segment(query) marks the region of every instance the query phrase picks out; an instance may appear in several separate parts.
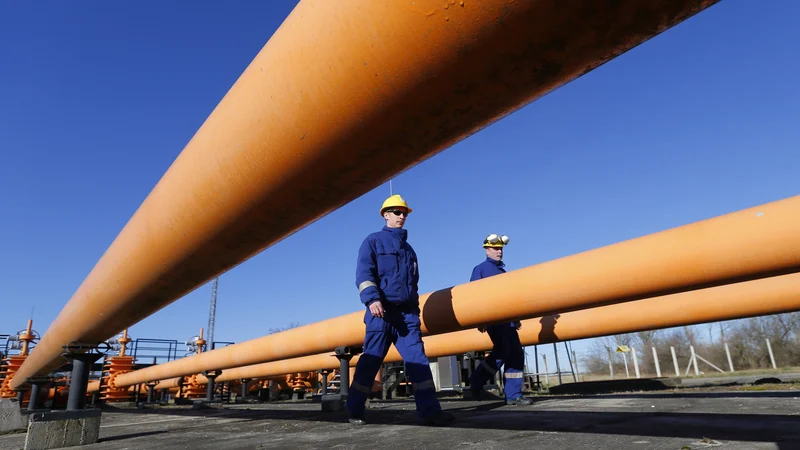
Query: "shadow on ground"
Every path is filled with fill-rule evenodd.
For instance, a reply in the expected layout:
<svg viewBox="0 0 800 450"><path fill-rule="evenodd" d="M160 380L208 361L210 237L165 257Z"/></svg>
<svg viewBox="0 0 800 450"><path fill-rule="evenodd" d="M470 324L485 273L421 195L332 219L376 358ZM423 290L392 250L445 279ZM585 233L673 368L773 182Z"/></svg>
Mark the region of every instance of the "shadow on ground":
<svg viewBox="0 0 800 450"><path fill-rule="evenodd" d="M617 411L559 411L507 406L502 402L466 402L462 407L457 401L443 402L443 406L457 415L453 428L470 429L580 433L701 439L707 438L723 441L775 442L781 450L800 447L800 416L782 414L730 414L730 405L724 405L726 412L710 413L651 412L640 407ZM117 410L118 413L135 415L140 414L234 418L246 421L304 421L347 424L346 416L342 413L323 412L309 404L274 404L266 407L255 405L249 410L245 405L234 408L196 410L172 408L136 410ZM699 393L665 394L637 394L591 397L636 398L734 398L738 397L789 398L797 396L797 392L773 392ZM396 425L417 426L415 410L393 408L390 402L374 404L367 418L372 425ZM540 397L537 401L573 400L577 397L564 398Z"/></svg>

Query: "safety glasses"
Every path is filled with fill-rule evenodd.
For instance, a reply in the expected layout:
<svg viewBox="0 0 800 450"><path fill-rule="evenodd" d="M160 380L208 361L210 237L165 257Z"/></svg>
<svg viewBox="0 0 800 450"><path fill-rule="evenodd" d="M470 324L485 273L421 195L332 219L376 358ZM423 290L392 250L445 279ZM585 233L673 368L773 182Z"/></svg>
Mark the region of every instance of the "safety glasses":
<svg viewBox="0 0 800 450"><path fill-rule="evenodd" d="M407 217L408 215L407 211L399 210L389 210L386 212L390 212L396 216L402 216L400 215Z"/></svg>

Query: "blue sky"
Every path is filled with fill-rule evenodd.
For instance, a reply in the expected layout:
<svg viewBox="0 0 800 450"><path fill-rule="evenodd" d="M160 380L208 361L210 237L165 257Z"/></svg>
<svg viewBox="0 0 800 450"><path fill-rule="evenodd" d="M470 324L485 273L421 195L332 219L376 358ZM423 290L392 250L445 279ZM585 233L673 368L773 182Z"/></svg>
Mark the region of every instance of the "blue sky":
<svg viewBox="0 0 800 450"><path fill-rule="evenodd" d="M491 231L511 236L505 262L511 270L798 194L800 175L800 85L797 81L800 30L794 22L800 2L775 0L758 5L742 0L726 0L398 176L392 185L415 209L406 226L419 255L423 293L468 281L473 266L485 258L479 243ZM3 4L0 19L0 278L1 289L0 334L22 329L34 306L34 327L42 334L180 151L293 7L295 1L178 4L149 1L132 3L88 1L75 3L50 2L46 7L23 2ZM366 234L383 226L377 210L390 189L384 184L221 276L215 338L224 341L245 341L292 322L305 324L360 309L353 278L357 247ZM201 287L130 329L132 336L186 340L206 326L211 284Z"/></svg>

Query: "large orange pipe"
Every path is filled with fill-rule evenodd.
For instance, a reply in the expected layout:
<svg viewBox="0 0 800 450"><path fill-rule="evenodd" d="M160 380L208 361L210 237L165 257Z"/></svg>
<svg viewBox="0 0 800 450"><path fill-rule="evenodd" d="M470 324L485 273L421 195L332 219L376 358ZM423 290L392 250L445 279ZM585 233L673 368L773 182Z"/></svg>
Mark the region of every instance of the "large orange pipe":
<svg viewBox="0 0 800 450"><path fill-rule="evenodd" d="M100 380L93 380L88 383L87 390L87 394L91 394L100 390ZM144 385L140 387L140 392L146 392L147 387ZM133 386L129 386L128 392L134 392L135 388ZM165 382L169 383L169 380L165 380Z"/></svg>
<svg viewBox="0 0 800 450"><path fill-rule="evenodd" d="M177 377L169 379L160 381L154 388L156 390L179 387L184 377ZM88 383L87 393L92 393L100 389L100 380L93 380Z"/></svg>
<svg viewBox="0 0 800 450"><path fill-rule="evenodd" d="M791 198L706 220L481 280L460 285L421 296L422 330L425 335L441 334L486 323L541 316L662 294L666 291L684 289L710 283L722 284L746 277L753 277L800 270L800 195ZM330 351L336 346L361 344L364 336L363 311L350 314L247 341L212 351L121 375L116 383L126 385L217 369L224 369Z"/></svg>
<svg viewBox="0 0 800 450"><path fill-rule="evenodd" d="M649 330L796 311L800 309L800 273L791 274L691 291L524 320L519 331L521 342L525 345L542 344ZM224 370L216 380L220 382L248 378L265 377L297 372L339 367L338 360L330 353L321 354ZM472 329L423 338L427 355L431 358L491 349L492 343L486 334ZM387 355L386 362L402 361L399 354L393 346ZM355 365L359 357L351 359L351 365Z"/></svg>
<svg viewBox="0 0 800 450"><path fill-rule="evenodd" d="M177 377L169 379L160 381L154 388L156 390L181 387L180 386L183 381L183 377Z"/></svg>
<svg viewBox="0 0 800 450"><path fill-rule="evenodd" d="M62 364L62 346L72 341L98 343L150 315L223 272L396 175L493 122L712 5L719 0L626 0L611 2L577 2L488 0L398 1L301 1L238 79L120 233L55 320L12 384L17 387L32 375L45 374Z"/></svg>

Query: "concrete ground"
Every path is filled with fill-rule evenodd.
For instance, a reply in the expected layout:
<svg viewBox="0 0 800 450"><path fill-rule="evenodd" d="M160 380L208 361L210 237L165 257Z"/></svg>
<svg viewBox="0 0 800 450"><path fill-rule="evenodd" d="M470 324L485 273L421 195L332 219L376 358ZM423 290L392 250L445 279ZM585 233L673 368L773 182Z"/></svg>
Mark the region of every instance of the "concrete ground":
<svg viewBox="0 0 800 450"><path fill-rule="evenodd" d="M267 404L233 405L218 409L194 410L189 407L166 407L150 409L107 410L103 412L99 443L84 448L91 449L192 449L336 449L379 448L383 449L440 448L522 449L543 448L550 450L585 448L687 450L719 447L726 449L800 449L800 390L689 392L678 390L673 392L615 394L588 396L539 396L533 405L524 407L505 406L503 402L475 402L453 399L442 399L442 406L458 415L456 421L450 428L421 427L416 424L413 403L406 401L373 402L369 411L372 424L353 428L340 413L322 413L319 405L306 402L286 402ZM24 434L0 435L0 449L23 449Z"/></svg>

